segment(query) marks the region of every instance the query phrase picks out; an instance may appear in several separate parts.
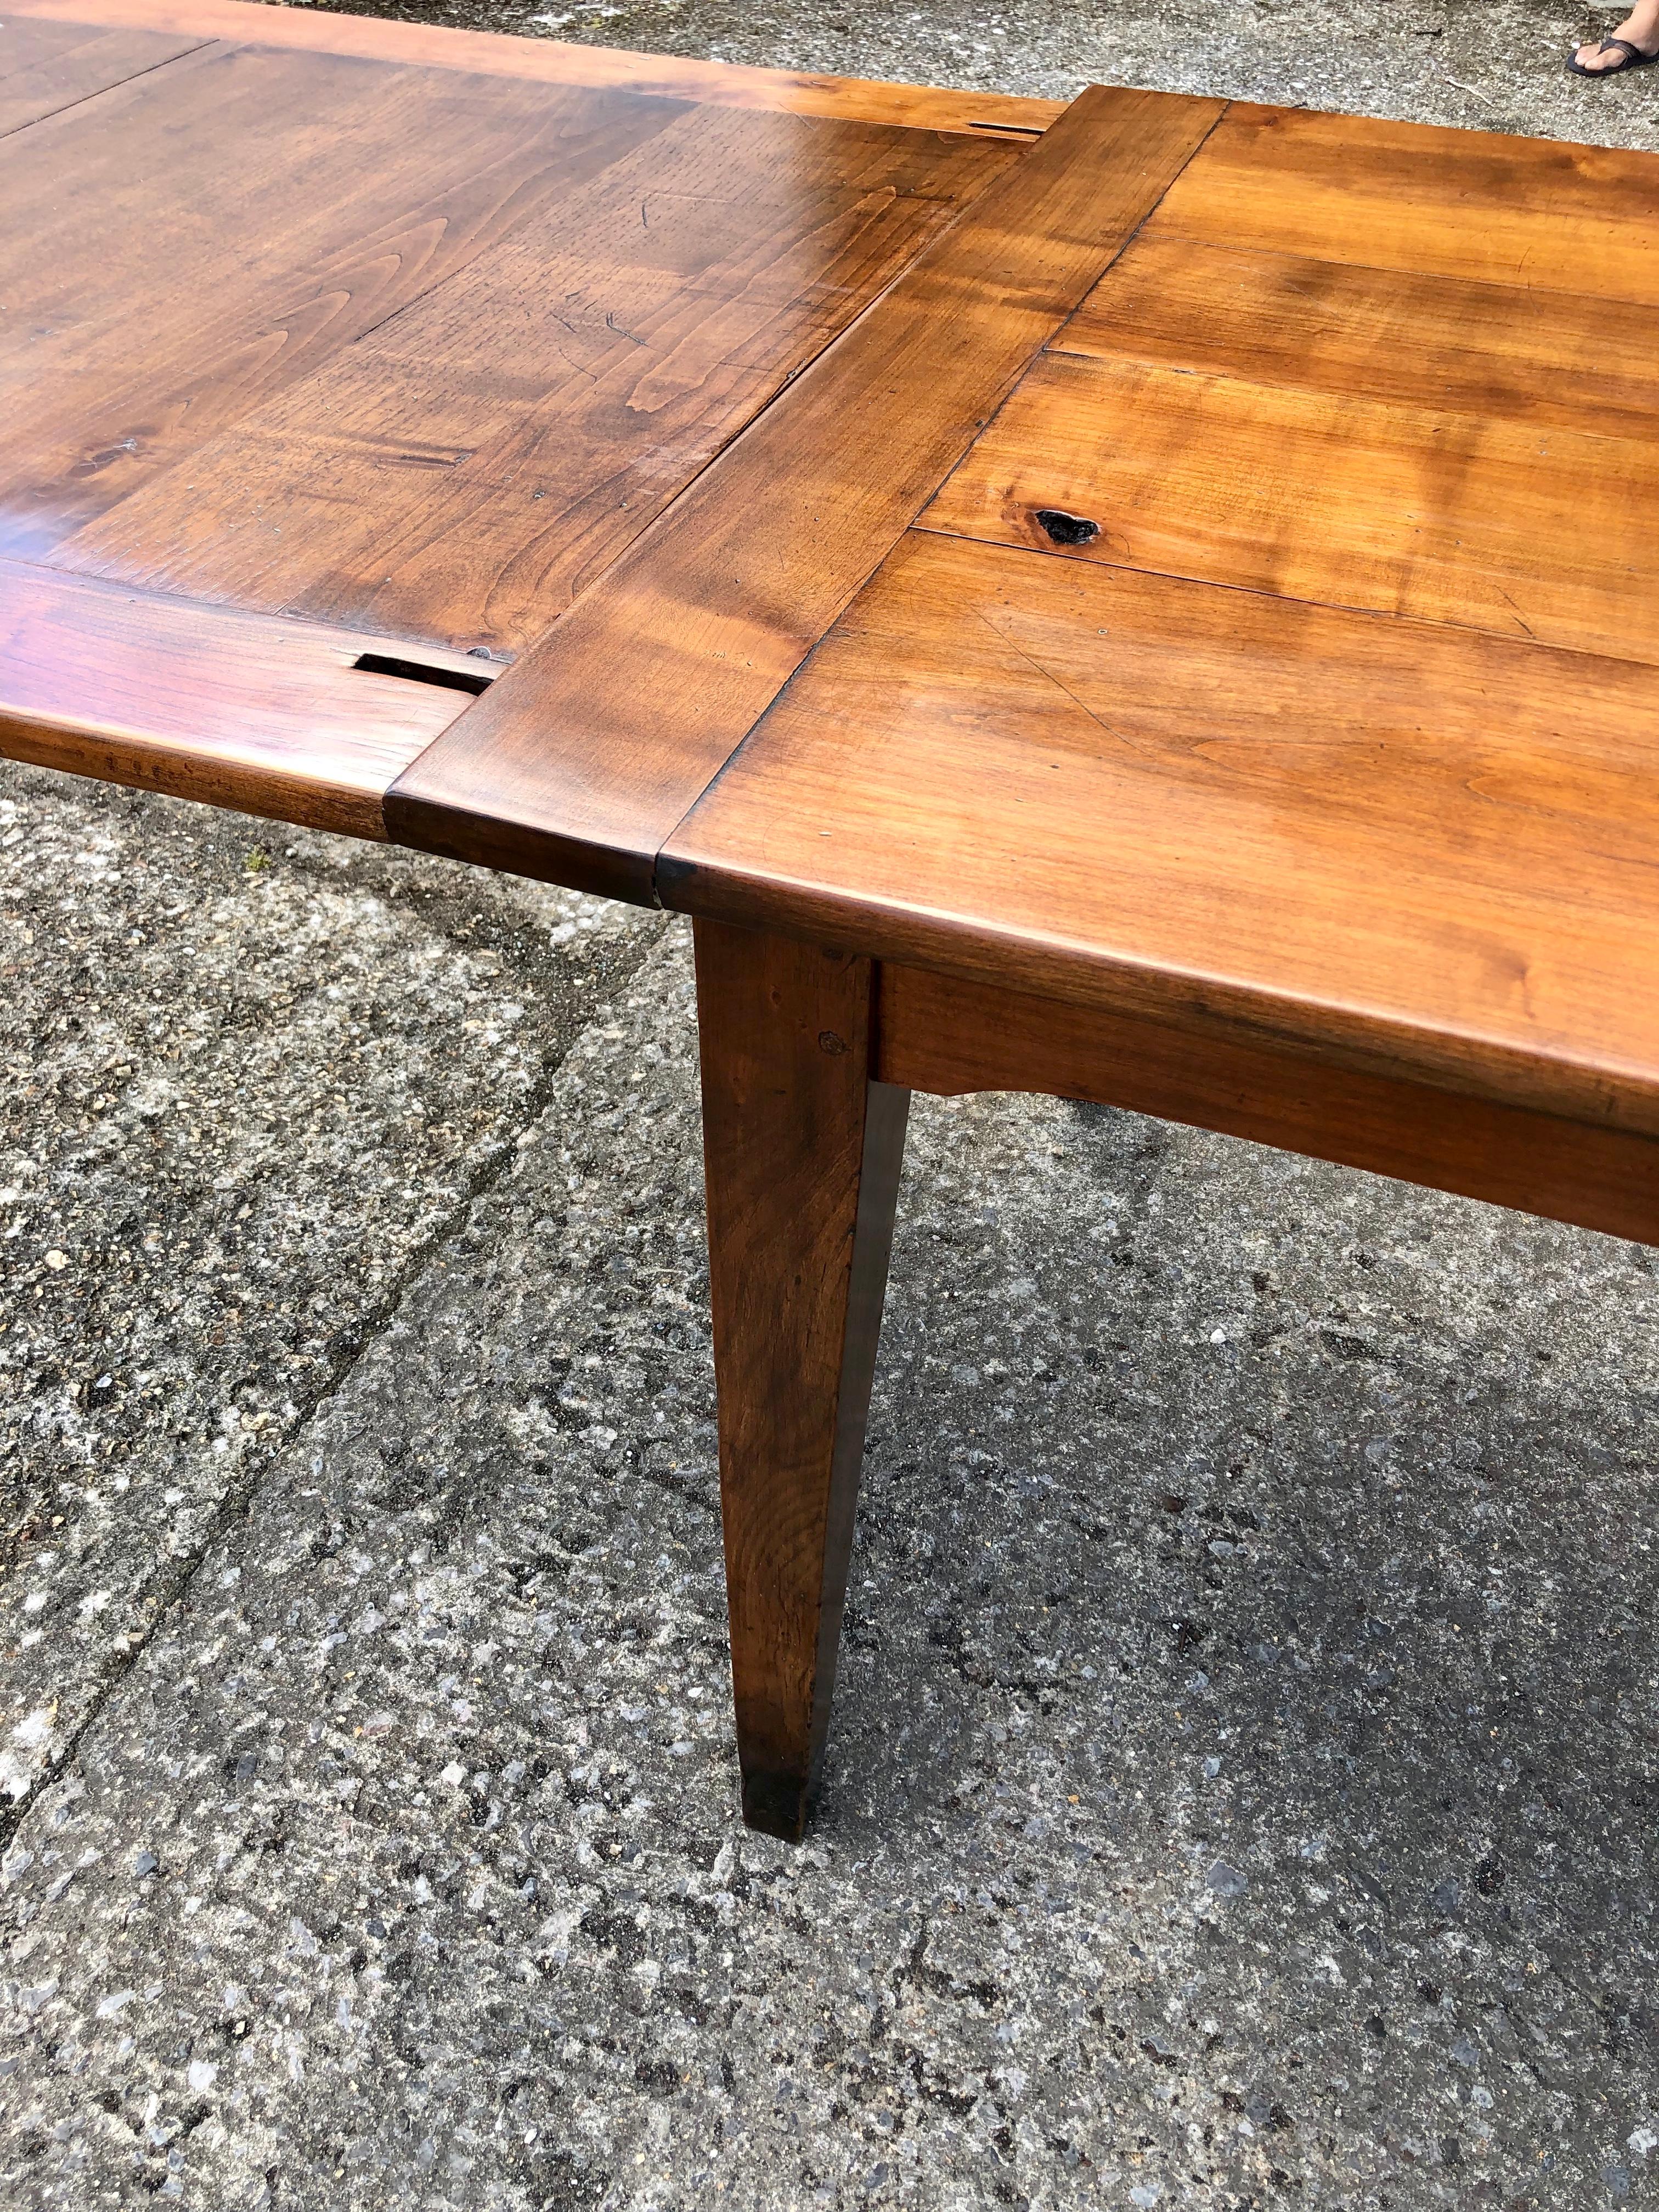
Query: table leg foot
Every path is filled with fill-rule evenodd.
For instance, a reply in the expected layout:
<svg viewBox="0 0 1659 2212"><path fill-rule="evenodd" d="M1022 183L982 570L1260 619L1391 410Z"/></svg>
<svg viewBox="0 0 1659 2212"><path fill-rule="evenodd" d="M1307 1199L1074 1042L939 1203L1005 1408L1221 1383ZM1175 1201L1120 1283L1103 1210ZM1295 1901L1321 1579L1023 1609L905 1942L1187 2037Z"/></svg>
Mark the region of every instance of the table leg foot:
<svg viewBox="0 0 1659 2212"><path fill-rule="evenodd" d="M794 1841L805 1832L827 1735L854 1510L902 1152L908 1092L870 1079L872 969L869 961L701 921L696 936L723 1527L744 1816L750 1826Z"/></svg>

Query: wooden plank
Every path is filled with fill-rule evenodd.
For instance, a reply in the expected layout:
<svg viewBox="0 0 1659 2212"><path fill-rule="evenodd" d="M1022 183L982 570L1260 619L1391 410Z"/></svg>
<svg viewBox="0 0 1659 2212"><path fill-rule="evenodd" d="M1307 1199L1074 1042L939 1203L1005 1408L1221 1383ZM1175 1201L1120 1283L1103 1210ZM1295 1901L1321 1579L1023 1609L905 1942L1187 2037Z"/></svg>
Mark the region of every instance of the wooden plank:
<svg viewBox="0 0 1659 2212"><path fill-rule="evenodd" d="M802 1835L819 1775L829 1723L854 1512L903 1146L908 1094L870 1080L872 978L870 962L708 923L696 930L713 1329L716 1369L723 1534L744 1812L749 1825L795 1841Z"/></svg>
<svg viewBox="0 0 1659 2212"><path fill-rule="evenodd" d="M914 533L837 627L665 848L658 880L666 904L1089 1006L1154 1018L1200 1054L1233 1036L1599 1125L1659 1134L1659 1035L1652 1014L1659 964L1659 690L1648 666Z"/></svg>
<svg viewBox="0 0 1659 2212"><path fill-rule="evenodd" d="M1136 568L1333 605L1395 613L1613 656L1659 661L1659 635L1646 618L1659 586L1659 447L1653 442L1345 398L1123 362L1051 354L1040 362L921 518L928 529L1040 549L1084 562ZM1088 537L1058 545L1041 517L1058 514Z"/></svg>
<svg viewBox="0 0 1659 2212"><path fill-rule="evenodd" d="M514 37L298 8L246 4L246 0L18 0L7 15L37 18L71 15L84 23L173 30L196 39L218 39L379 59L550 84L615 88L712 104L977 134L1000 130L1021 136L1036 135L1063 112L1066 102L994 93L919 87L588 46L550 39Z"/></svg>
<svg viewBox="0 0 1659 2212"><path fill-rule="evenodd" d="M1151 222L1152 232L1239 247L1659 306L1659 238L1655 238L1653 155L1559 142L1234 103L1221 128Z"/></svg>
<svg viewBox="0 0 1659 2212"><path fill-rule="evenodd" d="M1000 179L647 531L454 736L434 747L388 796L392 834L410 844L638 899L652 897L654 857L669 830L719 769L996 404L1023 363L1074 305L1215 122L1217 103L1097 89L1085 94L1020 163Z"/></svg>
<svg viewBox="0 0 1659 2212"><path fill-rule="evenodd" d="M1650 439L1659 434L1659 402L1652 368L1659 354L1659 307L1274 253L1255 252L1144 233L1125 251L1054 342L1055 349L1348 398L1356 397L1574 431Z"/></svg>
<svg viewBox="0 0 1659 2212"><path fill-rule="evenodd" d="M187 53L204 41L198 35L139 28L108 29L95 25L15 17L0 23L0 137L3 137Z"/></svg>
<svg viewBox="0 0 1659 2212"><path fill-rule="evenodd" d="M574 191L530 209L458 276L348 347L56 549L60 564L164 590L514 653L535 638L767 401L1023 150L957 137L733 109L678 107L663 129Z"/></svg>
<svg viewBox="0 0 1659 2212"><path fill-rule="evenodd" d="M1188 1033L1145 1017L1039 998L964 979L886 963L878 972L877 1071L886 1083L946 1095L986 1091L1036 1091L1094 1102L1180 1122L1650 1243L1659 1245L1659 1139L1502 1105L1324 1060L1243 1037L1212 1036L1198 1052Z"/></svg>
<svg viewBox="0 0 1659 2212"><path fill-rule="evenodd" d="M397 773L471 702L474 690L356 667L361 654L388 655L386 641L306 623L212 611L0 561L0 756L325 830L383 838L380 796ZM471 687L489 678L477 661L413 647L416 663Z"/></svg>
<svg viewBox="0 0 1659 2212"><path fill-rule="evenodd" d="M92 516L457 271L509 231L659 133L685 109L623 93L573 92L332 57L211 46L0 143L0 191L9 218L0 241L0 289L9 311L0 325L0 550L39 558Z"/></svg>

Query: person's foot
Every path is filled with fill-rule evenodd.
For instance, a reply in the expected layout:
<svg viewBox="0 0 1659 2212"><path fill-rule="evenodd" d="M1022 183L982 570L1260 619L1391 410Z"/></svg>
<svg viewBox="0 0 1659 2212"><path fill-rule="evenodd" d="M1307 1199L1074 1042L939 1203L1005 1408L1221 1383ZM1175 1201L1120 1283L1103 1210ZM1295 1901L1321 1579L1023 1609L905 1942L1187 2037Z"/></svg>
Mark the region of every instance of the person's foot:
<svg viewBox="0 0 1659 2212"><path fill-rule="evenodd" d="M1638 6L1603 40L1589 40L1576 49L1572 58L1580 72L1594 75L1617 73L1636 65L1632 56L1615 42L1621 40L1637 48L1645 60L1659 53L1659 4Z"/></svg>

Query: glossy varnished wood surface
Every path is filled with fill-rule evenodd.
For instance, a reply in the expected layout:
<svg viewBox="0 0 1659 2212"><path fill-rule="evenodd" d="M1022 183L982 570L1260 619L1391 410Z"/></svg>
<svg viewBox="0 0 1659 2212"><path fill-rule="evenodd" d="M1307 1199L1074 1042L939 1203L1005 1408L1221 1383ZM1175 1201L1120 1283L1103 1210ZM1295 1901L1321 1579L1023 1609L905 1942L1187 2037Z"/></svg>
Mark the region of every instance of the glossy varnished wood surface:
<svg viewBox="0 0 1659 2212"><path fill-rule="evenodd" d="M8 493L8 526L78 574L523 659L400 775L386 803L393 834L434 849L783 928L1211 1035L1225 1031L1525 1109L1645 1132L1659 1083L1643 994L1659 942L1649 888L1655 744L1644 614L1659 489L1642 367L1653 328L1649 168L1638 157L1127 94L1090 94L1030 153L998 143L357 57L258 52L221 41L14 134L81 162L91 198L143 197L143 102L178 121L174 199L204 272L198 321L174 300L200 383L169 384L159 335L144 421L119 397ZM305 246L229 258L263 176L256 106L202 88L275 86L292 65L321 190ZM28 264L59 385L88 373L133 272L85 252ZM330 167L343 118L373 134L375 100L393 119L365 203ZM227 134L250 139L228 225L205 215ZM1586 428L1564 398L1589 363L1607 366L1608 410ZM398 148L436 117L416 210ZM501 155L493 183L472 158L482 131Z"/></svg>
<svg viewBox="0 0 1659 2212"><path fill-rule="evenodd" d="M768 401L1026 150L1024 140L807 114L750 99L702 103L631 89L620 66L594 83L426 63L420 38L368 55L216 41L191 48L0 140L0 185L11 218L0 243L7 319L0 328L0 554L207 612L298 616L402 649L484 651L491 674L531 641ZM30 667L30 709L59 764L155 781L157 756L112 746L106 693L66 653ZM375 797L419 748L354 745L338 713L319 726L340 743L350 827L384 830ZM167 787L215 799L246 788L250 763L232 740L220 775L209 738L167 753ZM291 781L266 779L259 805L314 814L320 753L305 739ZM159 653L143 662L160 687L153 716L131 695L140 664L123 664L129 721L178 734L177 694ZM265 771L279 731L300 741L281 659L252 664L272 690L256 750ZM77 51L65 27L39 17L23 26L36 54ZM263 27L284 12L232 5L198 28ZM451 722L466 695L446 693L413 717L428 739ZM154 28L94 30L94 42L162 39ZM235 630L209 626L216 665Z"/></svg>
<svg viewBox="0 0 1659 2212"><path fill-rule="evenodd" d="M0 143L0 186L11 219L0 242L0 276L9 309L0 337L0 396L8 420L0 454L0 550L39 559L248 412L458 273L538 208L558 204L641 142L654 138L680 110L624 94L567 94L505 81L478 88L453 74L317 56L212 46ZM107 568L122 532L112 524L100 541ZM127 581L155 581L138 558Z"/></svg>
<svg viewBox="0 0 1659 2212"><path fill-rule="evenodd" d="M1659 495L1648 380L1659 298L1650 160L1096 88L1031 147L974 128L975 100L588 54L274 9L263 42L235 0L91 0L100 34L206 41L106 83L118 48L46 35L30 67L89 88L0 137L0 184L18 218L0 244L0 538L49 565L0 561L0 750L683 908L696 916L723 1504L746 1816L798 1835L822 1751L908 1089L1019 1086L1103 1099L1638 1237L1659 1237L1659 691L1647 629Z"/></svg>
<svg viewBox="0 0 1659 2212"><path fill-rule="evenodd" d="M908 1094L871 1079L872 976L869 961L708 922L695 931L721 1481L721 1511L744 1816L751 1825L794 1840L801 1835L821 1765L830 1710L856 1498L902 1152Z"/></svg>
<svg viewBox="0 0 1659 2212"><path fill-rule="evenodd" d="M1213 1035L1248 1037L1607 1126L1659 1133L1659 1047L1650 980L1659 970L1659 690L1650 665L1211 586L916 532L905 541L668 845L659 878L668 903L790 930L1043 994L1152 1016L1184 1032L1196 1056Z"/></svg>
<svg viewBox="0 0 1659 2212"><path fill-rule="evenodd" d="M1643 618L1659 586L1659 441L1507 422L1472 412L1379 402L1180 370L1052 353L1040 363L921 518L929 529L1055 550L1038 517L1057 509L1088 520L1097 534L1062 551L1073 560L1155 571L1296 599L1411 617L1629 658L1659 659L1659 636Z"/></svg>
<svg viewBox="0 0 1659 2212"><path fill-rule="evenodd" d="M1653 155L1553 141L1235 103L1205 155L1150 218L1148 233L1304 256L1314 259L1659 306L1659 237L1655 236Z"/></svg>
<svg viewBox="0 0 1659 2212"><path fill-rule="evenodd" d="M199 35L146 27L125 28L14 15L9 11L0 24L0 138L182 55L204 42Z"/></svg>
<svg viewBox="0 0 1659 2212"><path fill-rule="evenodd" d="M6 12L9 19L73 17L85 25L171 32L188 41L215 39L445 68L471 75L514 76L540 83L622 88L702 102L974 134L1000 129L1018 136L1036 135L1062 112L1065 102L993 93L965 92L645 54L551 40L513 37L239 0L21 0Z"/></svg>
<svg viewBox="0 0 1659 2212"><path fill-rule="evenodd" d="M874 309L824 354L573 609L554 633L449 739L435 746L388 794L388 823L404 842L625 896L647 896L662 843L991 412L1030 354L1076 303L1215 125L1218 103L1097 90L1084 94L1057 125L906 270Z"/></svg>
<svg viewBox="0 0 1659 2212"><path fill-rule="evenodd" d="M370 837L383 836L380 799L388 782L471 702L471 691L355 666L362 653L383 654L385 641L322 626L213 611L0 560L0 755L292 822ZM452 653L424 656L432 672L479 681L479 665Z"/></svg>
<svg viewBox="0 0 1659 2212"><path fill-rule="evenodd" d="M195 399L179 427L193 450L58 545L53 558L66 567L237 606L295 612L512 656L531 643L769 400L1024 151L1008 143L735 108L692 106L615 92L568 94L510 82L489 86L482 105L494 172L440 231L447 265L401 267L373 230L356 252L365 296L332 320L374 319L362 334L319 330L317 362L240 354L215 381L198 370ZM422 71L416 111L458 80ZM530 146L517 149L516 109L540 111ZM318 299L343 300L343 279L332 271L311 285ZM382 297L392 269L416 298ZM237 418L204 444L204 415ZM78 484L88 504L113 471Z"/></svg>
<svg viewBox="0 0 1659 2212"><path fill-rule="evenodd" d="M1292 255L1218 246L1145 232L1130 245L1054 342L1057 350L1318 394L1331 401L1355 398L1601 436L1659 437L1659 398L1651 366L1659 355L1659 307Z"/></svg>
<svg viewBox="0 0 1659 2212"><path fill-rule="evenodd" d="M1211 1029L1195 1051L1189 1033L1159 1018L1037 997L941 973L887 963L878 969L876 1073L891 1085L946 1095L985 1091L1036 1091L1145 1113L1650 1243L1659 1243L1659 1138L1489 1102L1297 1052L1276 1041Z"/></svg>
<svg viewBox="0 0 1659 2212"><path fill-rule="evenodd" d="M1649 627L1659 505L1651 158L1234 106L945 484L899 548L669 842L658 879L671 904L822 936L1052 1001L1156 1026L1166 1044L1164 1111L1210 1117L1212 1055L1254 1051L1413 1087L1375 1106L1395 1149L1419 1113L1424 1180L1498 1195L1492 1164L1435 1165L1434 1091L1646 1138L1659 1131L1659 1054L1650 980L1659 969L1659 727ZM1528 1188L1523 1132L1491 1122L1510 1193ZM1607 371L1607 413L1583 411L1589 369Z"/></svg>

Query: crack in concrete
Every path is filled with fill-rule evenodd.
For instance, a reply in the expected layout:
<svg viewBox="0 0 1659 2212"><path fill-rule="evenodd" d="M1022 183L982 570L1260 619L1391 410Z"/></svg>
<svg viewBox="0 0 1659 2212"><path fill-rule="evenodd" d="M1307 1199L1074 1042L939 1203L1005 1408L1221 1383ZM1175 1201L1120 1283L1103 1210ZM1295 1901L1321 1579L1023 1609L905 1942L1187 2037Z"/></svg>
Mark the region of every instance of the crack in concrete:
<svg viewBox="0 0 1659 2212"><path fill-rule="evenodd" d="M592 977L590 1010L571 1030L525 1095L522 1112L483 1158L451 1205L396 1272L379 1303L299 1408L293 1421L270 1449L254 1455L251 1469L228 1486L194 1545L157 1579L149 1626L112 1656L76 1726L25 1793L0 1809L0 1854L8 1848L46 1790L74 1768L82 1741L188 1593L199 1569L220 1540L248 1516L265 1480L335 1397L392 1325L408 1297L436 1255L463 1233L476 1204L498 1187L518 1153L517 1139L546 1111L566 1061L611 994L626 987L656 948L660 929L606 948L601 972Z"/></svg>

